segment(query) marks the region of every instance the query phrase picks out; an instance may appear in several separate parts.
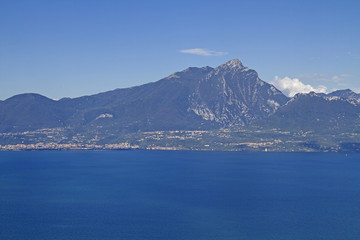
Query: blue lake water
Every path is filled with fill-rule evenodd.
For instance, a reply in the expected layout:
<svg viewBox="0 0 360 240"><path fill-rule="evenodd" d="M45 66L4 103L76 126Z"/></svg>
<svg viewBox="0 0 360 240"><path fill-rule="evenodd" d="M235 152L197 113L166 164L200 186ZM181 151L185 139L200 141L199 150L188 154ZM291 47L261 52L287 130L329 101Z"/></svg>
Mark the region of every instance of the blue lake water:
<svg viewBox="0 0 360 240"><path fill-rule="evenodd" d="M333 240L360 239L360 154L312 153L247 153L215 152L127 151L62 151L41 151L37 152L0 152L0 239L53 240L78 240L137 239L236 240L276 240Z"/></svg>

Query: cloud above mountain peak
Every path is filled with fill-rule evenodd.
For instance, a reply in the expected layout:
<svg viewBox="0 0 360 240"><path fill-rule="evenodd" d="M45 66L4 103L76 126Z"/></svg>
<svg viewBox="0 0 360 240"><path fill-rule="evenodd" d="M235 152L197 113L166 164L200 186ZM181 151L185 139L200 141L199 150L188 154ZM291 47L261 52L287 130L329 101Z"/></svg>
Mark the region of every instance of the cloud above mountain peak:
<svg viewBox="0 0 360 240"><path fill-rule="evenodd" d="M292 98L295 94L300 93L308 93L313 91L315 92L322 93L326 93L327 91L327 87L322 85L317 86L319 87L314 87L308 84L305 84L302 82L297 78L293 78L287 77L281 78L277 76L275 76L274 81L270 82L272 84L286 95Z"/></svg>

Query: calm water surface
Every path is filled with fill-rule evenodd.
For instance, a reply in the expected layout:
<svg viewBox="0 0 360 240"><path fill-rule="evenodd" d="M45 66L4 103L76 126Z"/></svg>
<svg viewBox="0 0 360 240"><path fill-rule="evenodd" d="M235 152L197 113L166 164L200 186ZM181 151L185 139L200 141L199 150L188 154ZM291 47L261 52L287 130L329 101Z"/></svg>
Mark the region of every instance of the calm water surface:
<svg viewBox="0 0 360 240"><path fill-rule="evenodd" d="M43 151L41 152L0 152L0 239L53 240L79 240L136 239L233 240L266 240L270 239L283 240L333 240L360 239L360 154L268 153L177 152L135 151L71 152Z"/></svg>

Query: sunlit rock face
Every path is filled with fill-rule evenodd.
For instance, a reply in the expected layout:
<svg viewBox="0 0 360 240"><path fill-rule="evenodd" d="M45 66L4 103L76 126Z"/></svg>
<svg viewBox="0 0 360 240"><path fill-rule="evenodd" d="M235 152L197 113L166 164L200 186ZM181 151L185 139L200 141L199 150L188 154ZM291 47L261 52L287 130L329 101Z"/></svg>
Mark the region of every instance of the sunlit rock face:
<svg viewBox="0 0 360 240"><path fill-rule="evenodd" d="M242 125L249 123L254 120L262 118L274 113L277 109L288 101L288 98L273 86L261 80L255 71L243 66L240 60L234 59L214 69L202 79L198 81L194 89L189 98L189 110L202 117L203 119L218 122L225 126Z"/></svg>

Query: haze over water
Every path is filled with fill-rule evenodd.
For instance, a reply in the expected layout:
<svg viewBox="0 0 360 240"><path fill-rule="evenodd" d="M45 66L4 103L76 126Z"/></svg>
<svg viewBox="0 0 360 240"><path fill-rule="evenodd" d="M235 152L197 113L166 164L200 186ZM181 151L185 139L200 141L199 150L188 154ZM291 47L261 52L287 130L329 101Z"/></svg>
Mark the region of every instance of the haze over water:
<svg viewBox="0 0 360 240"><path fill-rule="evenodd" d="M55 239L201 239L205 240L214 239L263 239L292 240L309 239L357 239L360 235L360 154L321 153L263 153L130 151L74 152L44 151L42 152L0 152L0 239Z"/></svg>

